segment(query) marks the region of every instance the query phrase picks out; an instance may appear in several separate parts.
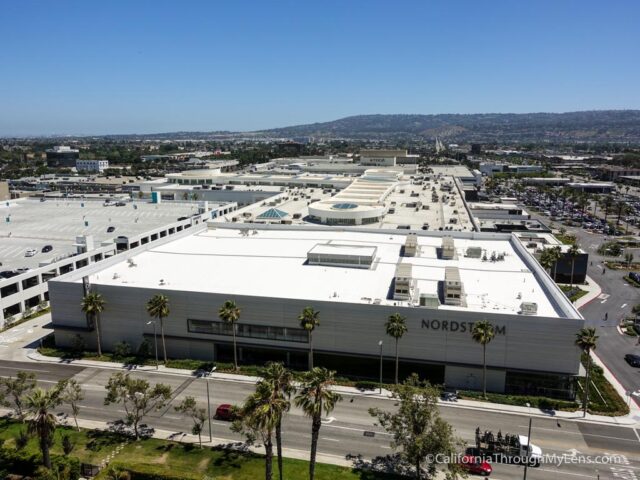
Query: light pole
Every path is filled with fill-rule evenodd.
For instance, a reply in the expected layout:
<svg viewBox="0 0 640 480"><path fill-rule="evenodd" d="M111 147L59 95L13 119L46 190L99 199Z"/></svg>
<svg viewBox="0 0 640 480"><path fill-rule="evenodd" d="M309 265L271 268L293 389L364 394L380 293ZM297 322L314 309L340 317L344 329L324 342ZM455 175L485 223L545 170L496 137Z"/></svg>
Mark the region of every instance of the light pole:
<svg viewBox="0 0 640 480"><path fill-rule="evenodd" d="M155 356L155 360L156 370L159 370L158 353L157 337L156 332L156 320L152 320L146 323L148 324L146 325L153 324L154 332L154 342Z"/></svg>
<svg viewBox="0 0 640 480"><path fill-rule="evenodd" d="M215 366L213 366L210 372L206 373L206 379L207 401L208 416L209 438L209 442L212 442L212 434L211 411L210 394L209 383L209 379L210 375L218 368Z"/></svg>
<svg viewBox="0 0 640 480"><path fill-rule="evenodd" d="M523 480L526 480L528 467L530 461L531 449L532 451L531 442L531 437L532 419L530 411L530 403L525 403L529 410L529 420L528 431L527 452L526 461L524 467Z"/></svg>
<svg viewBox="0 0 640 480"><path fill-rule="evenodd" d="M378 343L378 344L380 351L380 355L379 376L379 393L382 394L383 373L383 361L382 350L383 342L381 339Z"/></svg>

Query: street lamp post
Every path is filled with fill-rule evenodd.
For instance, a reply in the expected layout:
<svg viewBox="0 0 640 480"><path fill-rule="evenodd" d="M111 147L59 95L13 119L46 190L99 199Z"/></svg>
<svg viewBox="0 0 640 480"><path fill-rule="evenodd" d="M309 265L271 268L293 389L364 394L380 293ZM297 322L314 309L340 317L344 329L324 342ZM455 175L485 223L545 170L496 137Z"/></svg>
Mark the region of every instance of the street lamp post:
<svg viewBox="0 0 640 480"><path fill-rule="evenodd" d="M209 378L211 375L217 368L216 366L213 366L210 372L206 373L206 380L207 400L208 420L209 438L209 442L212 443L212 433L211 410L210 393L209 384Z"/></svg>
<svg viewBox="0 0 640 480"><path fill-rule="evenodd" d="M383 361L382 350L383 342L381 339L378 343L380 351L380 355L379 376L379 393L382 394L383 373Z"/></svg>
<svg viewBox="0 0 640 480"><path fill-rule="evenodd" d="M530 403L526 403L529 410L529 418L528 431L527 452L526 461L524 467L523 480L526 480L527 476L528 464L529 466L531 455L531 449L532 451L531 445L532 445L531 441L531 437L532 419L530 411Z"/></svg>
<svg viewBox="0 0 640 480"><path fill-rule="evenodd" d="M146 323L148 324L146 325L153 324L154 332L154 342L155 356L155 360L156 370L160 369L159 368L158 355L158 348L156 330L156 320L152 320Z"/></svg>

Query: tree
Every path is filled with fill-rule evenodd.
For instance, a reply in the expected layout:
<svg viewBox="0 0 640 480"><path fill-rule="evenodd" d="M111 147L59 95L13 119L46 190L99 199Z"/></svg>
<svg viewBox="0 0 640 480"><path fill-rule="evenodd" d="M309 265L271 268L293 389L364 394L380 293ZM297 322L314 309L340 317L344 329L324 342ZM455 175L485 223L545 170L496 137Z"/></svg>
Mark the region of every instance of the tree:
<svg viewBox="0 0 640 480"><path fill-rule="evenodd" d="M627 264L627 268L631 269L630 268L634 258L634 254L632 252L628 252L624 254L625 261Z"/></svg>
<svg viewBox="0 0 640 480"><path fill-rule="evenodd" d="M203 430L204 424L208 417L205 409L198 406L194 397L188 396L183 399L183 401L174 409L178 412L188 416L193 420L192 434L198 435L200 449L202 445L201 435Z"/></svg>
<svg viewBox="0 0 640 480"><path fill-rule="evenodd" d="M79 404L84 398L84 394L80 385L75 379L66 379L58 382L58 389L59 389L62 402L70 406L76 427L78 431L80 430L78 424L77 417L81 408Z"/></svg>
<svg viewBox="0 0 640 480"><path fill-rule="evenodd" d="M395 384L398 384L399 356L399 350L398 348L399 340L407 331L406 318L397 313L396 313L389 316L388 320L385 325L386 334L394 338L395 340Z"/></svg>
<svg viewBox="0 0 640 480"><path fill-rule="evenodd" d="M331 386L335 384L335 371L330 371L323 367L316 367L305 373L298 393L295 398L295 405L301 408L306 416L310 417L312 422L311 435L311 446L309 470L309 479L314 480L316 456L319 433L321 426L321 420L323 412L327 415L334 409L336 405L342 398L339 394L331 390Z"/></svg>
<svg viewBox="0 0 640 480"><path fill-rule="evenodd" d="M220 318L229 325L231 326L233 339L234 368L237 372L238 368L237 356L236 335L236 324L240 318L241 310L234 301L228 300L220 307L218 314Z"/></svg>
<svg viewBox="0 0 640 480"><path fill-rule="evenodd" d="M249 443L254 443L256 438L260 438L265 448L265 480L272 480L272 474L273 444L272 439L275 426L278 421L287 407L288 402L284 399L274 395L273 391L269 383L262 381L257 384L255 393L250 395L245 402L240 411L239 419L234 422L232 430L245 435Z"/></svg>
<svg viewBox="0 0 640 480"><path fill-rule="evenodd" d="M544 249L541 254L539 262L543 267L546 270L551 274L551 270L554 264L554 262L552 258L551 251L550 249Z"/></svg>
<svg viewBox="0 0 640 480"><path fill-rule="evenodd" d="M573 244L568 250L567 253L571 259L571 277L570 284L572 288L574 281L574 274L575 262L576 258L580 255L580 249L577 244Z"/></svg>
<svg viewBox="0 0 640 480"><path fill-rule="evenodd" d="M454 436L452 426L440 417L438 406L440 391L426 382L420 381L418 375L414 373L401 384L392 386L391 391L398 408L388 412L378 408L372 408L368 411L392 437L391 448L399 449L401 458L415 468L417 480L423 478L423 469L427 470L427 479L435 476L437 466L436 457L441 456L452 458L456 455L456 450L463 444ZM448 464L451 473L455 473L459 467L454 461Z"/></svg>
<svg viewBox="0 0 640 480"><path fill-rule="evenodd" d="M553 265L553 280L557 282L557 265L560 260L563 256L562 251L560 246L556 246L549 249L549 252L550 250L549 256Z"/></svg>
<svg viewBox="0 0 640 480"><path fill-rule="evenodd" d="M156 384L152 388L149 382L143 379L132 379L129 374L118 372L111 375L105 388L108 391L104 401L105 406L113 403L122 405L125 411L125 420L126 424L133 427L136 440L140 438L138 426L143 418L152 411L156 411L162 409L171 398L171 388L163 384Z"/></svg>
<svg viewBox="0 0 640 480"><path fill-rule="evenodd" d="M482 345L483 349L483 397L486 398L486 348L487 346L495 336L495 328L489 321L484 320L474 322L471 334L474 341Z"/></svg>
<svg viewBox="0 0 640 480"><path fill-rule="evenodd" d="M22 371L18 371L16 377L0 378L0 397L5 397L2 403L6 406L11 406L14 410L16 417L23 421L25 413L25 400L27 395L35 388L36 384L35 376L33 373L29 373ZM6 397L8 397L12 400L7 402Z"/></svg>
<svg viewBox="0 0 640 480"><path fill-rule="evenodd" d="M100 317L105 308L105 301L101 294L94 292L89 292L84 297L81 303L82 311L91 318L92 318L95 326L97 342L98 357L102 356L100 327Z"/></svg>
<svg viewBox="0 0 640 480"><path fill-rule="evenodd" d="M280 411L280 415L276 418L275 429L279 478L283 480L282 434L282 419L284 415L290 408L290 398L295 390L293 383L293 376L292 372L284 367L282 363L278 362L269 362L263 374L262 382L268 384L274 398L282 400L282 405L284 408Z"/></svg>
<svg viewBox="0 0 640 480"><path fill-rule="evenodd" d="M591 365L591 351L596 349L596 346L598 338L594 327L584 327L576 334L575 345L579 347L584 355L586 356L587 364L585 382L585 389L583 401L583 417L586 417L589 396Z"/></svg>
<svg viewBox="0 0 640 480"><path fill-rule="evenodd" d="M64 454L67 456L72 452L75 447L75 443L73 442L68 434L64 434L62 438L62 446Z"/></svg>
<svg viewBox="0 0 640 480"><path fill-rule="evenodd" d="M302 311L298 318L300 322L301 327L306 330L308 335L309 349L308 368L310 372L313 368L313 339L312 334L315 328L320 325L319 316L320 312L316 311L311 307L305 307Z"/></svg>
<svg viewBox="0 0 640 480"><path fill-rule="evenodd" d="M167 360L167 356L164 332L164 320L170 313L168 296L156 294L147 302L146 307L147 312L153 319L159 320L160 324L161 337L163 352L163 356L164 360L163 363L166 367Z"/></svg>
<svg viewBox="0 0 640 480"><path fill-rule="evenodd" d="M37 388L26 397L25 404L29 419L28 422L28 432L37 436L43 460L43 464L47 469L51 469L50 447L52 446L54 434L57 424L57 416L51 411L61 404L60 393L57 387L46 390Z"/></svg>

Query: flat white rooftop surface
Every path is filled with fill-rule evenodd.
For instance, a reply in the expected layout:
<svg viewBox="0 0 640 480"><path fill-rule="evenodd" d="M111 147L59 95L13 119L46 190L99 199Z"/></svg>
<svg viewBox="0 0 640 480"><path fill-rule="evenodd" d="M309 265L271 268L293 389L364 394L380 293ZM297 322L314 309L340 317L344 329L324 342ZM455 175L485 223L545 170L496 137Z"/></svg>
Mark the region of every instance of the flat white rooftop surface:
<svg viewBox="0 0 640 480"><path fill-rule="evenodd" d="M446 266L458 266L466 297L466 307L440 305L440 309L517 314L523 301L538 303L538 316L559 317L535 276L507 240L455 240L456 260L438 259L437 250L441 245L441 237L417 237L421 251L418 257L399 257L406 238L405 234L378 233L326 230L257 230L245 237L238 229L219 228L201 232L152 248L133 257L135 267L124 260L89 277L92 284L114 285L216 293L222 294L371 304L378 298L383 305L410 305L388 298L398 262L410 263L420 293L438 294L438 283L444 280ZM344 245L377 247L376 258L371 269L361 269L307 264L307 252L316 246L329 242ZM505 261L493 262L463 256L469 246L482 247L490 258L492 252L505 254Z"/></svg>

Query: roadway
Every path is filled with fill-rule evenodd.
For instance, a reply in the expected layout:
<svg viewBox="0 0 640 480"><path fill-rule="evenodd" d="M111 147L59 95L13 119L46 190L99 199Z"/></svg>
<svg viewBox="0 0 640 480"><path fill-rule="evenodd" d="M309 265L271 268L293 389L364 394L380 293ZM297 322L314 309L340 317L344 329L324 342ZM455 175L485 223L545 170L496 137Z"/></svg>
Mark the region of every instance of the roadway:
<svg viewBox="0 0 640 480"><path fill-rule="evenodd" d="M598 456L606 453L618 456L618 465L577 463L545 464L529 470L528 476L533 479L561 478L565 479L594 478L620 478L635 479L640 468L640 433L633 427L599 424L533 415L532 442L540 446L545 454L570 462L582 455ZM372 407L394 409L393 400L374 396L344 395L344 399L323 423L320 435L319 454L343 460L349 456L360 456L367 462L374 458L391 454L390 436L374 423L367 410ZM86 368L65 364L5 361L0 362L0 377L12 376L19 370L34 372L43 387L50 387L62 378L74 378L81 384L85 394L79 418L107 422L123 418L124 412L119 405L104 406L105 386L114 369L92 367ZM206 406L206 379L160 372L132 370L130 375L157 383L161 382L171 386L174 393L169 406L146 417L144 422L157 429L175 432L190 432L190 420L175 412L174 407L187 395L195 397L202 406ZM526 435L528 424L528 415L496 412L444 404L441 409L442 417L452 424L457 435L468 444L472 444L476 427ZM310 422L298 408L292 408L284 423L284 447L291 450L306 450L309 444ZM211 379L212 409L222 403L240 404L254 389L251 383L234 380ZM241 439L230 431L228 422L213 420L212 436L234 442ZM493 477L500 479L515 478L522 474L522 466L495 464ZM61 406L60 412L70 413L67 407ZM365 436L365 432L373 432L374 436Z"/></svg>

